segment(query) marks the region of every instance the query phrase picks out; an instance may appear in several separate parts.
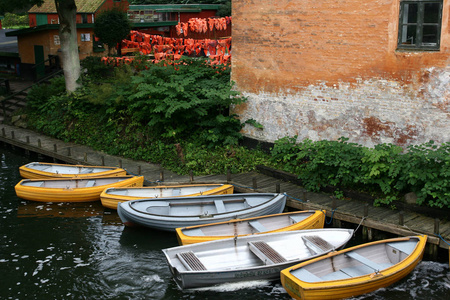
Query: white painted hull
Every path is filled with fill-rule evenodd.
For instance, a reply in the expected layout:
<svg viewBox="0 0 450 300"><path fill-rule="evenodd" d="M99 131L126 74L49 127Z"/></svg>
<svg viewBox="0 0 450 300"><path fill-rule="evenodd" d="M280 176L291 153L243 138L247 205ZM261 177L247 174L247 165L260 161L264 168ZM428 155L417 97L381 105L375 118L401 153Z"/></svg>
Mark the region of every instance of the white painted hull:
<svg viewBox="0 0 450 300"><path fill-rule="evenodd" d="M335 249L339 249L345 246L353 234L353 230L347 229L336 229L318 229L273 233L241 237L176 247L163 250L170 270L177 284L183 289L210 286L225 283L255 280L274 280L279 279L281 270L309 259L323 255ZM282 262L269 263L256 255L250 248L250 244L262 241L267 244L278 254L286 260ZM318 236L328 243L329 249L312 252L307 246L303 238L309 236ZM204 267L204 270L191 270L180 258L180 253L186 253L192 251Z"/></svg>

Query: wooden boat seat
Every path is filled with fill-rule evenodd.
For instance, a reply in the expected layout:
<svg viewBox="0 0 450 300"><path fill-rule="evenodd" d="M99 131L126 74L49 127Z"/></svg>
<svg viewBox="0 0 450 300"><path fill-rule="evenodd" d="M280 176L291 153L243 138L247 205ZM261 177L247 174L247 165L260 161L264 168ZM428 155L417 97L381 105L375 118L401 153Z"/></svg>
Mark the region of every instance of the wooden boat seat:
<svg viewBox="0 0 450 300"><path fill-rule="evenodd" d="M298 223L304 220L310 216L311 215L302 214L304 215L293 215L289 216L290 220L294 223L292 224Z"/></svg>
<svg viewBox="0 0 450 300"><path fill-rule="evenodd" d="M43 181L39 181L35 182L25 182L27 183L24 185L28 186L37 187L41 187L45 184L44 183Z"/></svg>
<svg viewBox="0 0 450 300"><path fill-rule="evenodd" d="M319 282L324 280L322 278L317 276L314 274L303 268L301 268L291 271L291 274L297 278L303 281L308 282Z"/></svg>
<svg viewBox="0 0 450 300"><path fill-rule="evenodd" d="M258 232L264 232L268 231L267 228L258 221L256 220L252 221L249 221L248 224L254 229Z"/></svg>
<svg viewBox="0 0 450 300"><path fill-rule="evenodd" d="M339 270L342 272L346 274L350 277L355 277L362 276L373 273L374 270L371 268L365 265L359 265L357 266L349 267L341 269Z"/></svg>
<svg viewBox="0 0 450 300"><path fill-rule="evenodd" d="M264 241L256 241L252 242L248 242L249 247L250 251L256 255L259 258L267 265L272 264L277 264L285 262L287 262L287 260L280 254Z"/></svg>
<svg viewBox="0 0 450 300"><path fill-rule="evenodd" d="M378 271L383 269L383 266L366 258L367 257L362 256L357 253L353 251L345 253L346 256L356 260L361 263L369 267L375 271Z"/></svg>
<svg viewBox="0 0 450 300"><path fill-rule="evenodd" d="M173 189L172 190L172 196L180 196L181 194L181 189L179 188L175 188Z"/></svg>
<svg viewBox="0 0 450 300"><path fill-rule="evenodd" d="M93 172L93 168L85 168L81 170L80 173L80 174L84 174L91 173Z"/></svg>
<svg viewBox="0 0 450 300"><path fill-rule="evenodd" d="M305 245L308 249L316 254L323 253L328 251L335 248L334 247L334 246L329 243L325 240L320 237L321 236L312 235L310 236L306 236L302 237L303 241L304 241Z"/></svg>
<svg viewBox="0 0 450 300"><path fill-rule="evenodd" d="M216 207L217 211L217 213L225 213L226 211L225 205L224 204L222 200L214 200L214 203Z"/></svg>
<svg viewBox="0 0 450 300"><path fill-rule="evenodd" d="M413 241L397 242L391 243L387 243L387 245L393 248L406 254L411 254L414 250L417 244L417 241L415 240L411 240Z"/></svg>
<svg viewBox="0 0 450 300"><path fill-rule="evenodd" d="M190 271L198 271L207 270L206 268L200 260L192 251L187 251L189 252L181 252L176 254L177 257L184 266L184 267Z"/></svg>
<svg viewBox="0 0 450 300"><path fill-rule="evenodd" d="M195 229L191 229L183 230L183 233L188 236L204 236L204 234L202 230L200 229L202 228L193 228Z"/></svg>
<svg viewBox="0 0 450 300"><path fill-rule="evenodd" d="M96 181L94 180L89 180L86 184L85 188L86 187L93 187L95 185Z"/></svg>

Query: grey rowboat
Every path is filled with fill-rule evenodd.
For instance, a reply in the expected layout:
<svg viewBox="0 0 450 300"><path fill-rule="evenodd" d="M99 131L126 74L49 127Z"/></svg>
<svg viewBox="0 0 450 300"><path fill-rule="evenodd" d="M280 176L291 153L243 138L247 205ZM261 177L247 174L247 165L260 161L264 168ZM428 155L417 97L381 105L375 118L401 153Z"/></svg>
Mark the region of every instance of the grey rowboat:
<svg viewBox="0 0 450 300"><path fill-rule="evenodd" d="M243 193L241 194L229 194L205 196L143 199L124 202L118 205L118 214L124 224L128 226L142 226L160 230L173 231L178 227L182 227L226 221L237 218L247 218L271 214L281 213L285 207L286 199L286 195L274 193Z"/></svg>

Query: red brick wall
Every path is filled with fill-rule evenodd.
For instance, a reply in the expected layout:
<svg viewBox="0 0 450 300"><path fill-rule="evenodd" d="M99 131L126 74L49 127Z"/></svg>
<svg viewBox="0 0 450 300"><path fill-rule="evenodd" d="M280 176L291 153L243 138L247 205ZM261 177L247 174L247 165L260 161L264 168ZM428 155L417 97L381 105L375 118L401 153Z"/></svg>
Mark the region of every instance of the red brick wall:
<svg viewBox="0 0 450 300"><path fill-rule="evenodd" d="M237 89L250 95L250 102L235 109L242 119L253 118L265 124L266 130L261 132L248 127L243 131L250 136L272 141L284 135L275 133L275 126L285 133L299 134L303 138L311 138L310 130L314 131L314 139L329 138L355 134L355 140L373 140L373 131L363 129L375 122L378 127L376 136L391 136L393 142L406 143L414 139L426 139L438 134L427 134L428 127L418 123L422 122L422 116L413 120L395 119L394 114L389 108L414 105L415 101L427 100L433 108L428 113L439 115L440 121L434 124L444 130L450 123L448 92L442 86L448 86L450 55L450 37L449 0L444 0L440 51L416 52L396 51L400 0L374 0L370 1L352 0L281 0L277 1L261 0L233 0L233 43L232 80L236 82ZM274 105L284 105L283 112L277 121L269 122L265 111L257 108L270 102ZM349 112L359 110L363 105L371 109L354 114L354 124L342 130L343 122L349 118ZM416 132L415 137L400 140L399 135L413 136L412 131ZM328 134L334 124L340 124L334 130L335 134ZM300 128L292 130L292 119ZM384 125L390 129L389 133L381 132ZM317 102L327 102L326 106L317 107ZM377 103L375 113L372 107L370 103ZM300 107L293 109L292 102ZM450 140L450 133L444 139ZM434 92L429 93L430 85ZM320 118L331 119L325 122ZM317 118L319 112L323 117Z"/></svg>
<svg viewBox="0 0 450 300"><path fill-rule="evenodd" d="M265 0L254 1L246 0L233 0L233 78L242 89L254 91L264 88L267 92L283 90L287 87L297 90L314 82L323 81L330 85L340 81L355 82L357 78L387 77L409 83L421 74L424 67L442 67L447 65L450 54L448 34L443 34L441 51L420 53L396 52L399 8L399 0L375 0L371 1L351 0L281 0L277 1ZM449 33L448 9L447 9L442 32Z"/></svg>

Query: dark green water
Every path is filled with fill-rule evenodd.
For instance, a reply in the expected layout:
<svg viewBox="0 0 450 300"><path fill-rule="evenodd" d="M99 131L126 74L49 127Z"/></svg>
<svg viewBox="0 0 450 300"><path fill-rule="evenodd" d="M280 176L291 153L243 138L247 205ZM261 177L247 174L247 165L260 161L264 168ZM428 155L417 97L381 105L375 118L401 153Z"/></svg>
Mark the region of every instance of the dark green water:
<svg viewBox="0 0 450 300"><path fill-rule="evenodd" d="M116 212L105 209L98 203L76 204L46 204L21 200L15 196L14 186L21 180L17 167L32 161L45 161L45 158L27 156L20 150L13 150L0 144L0 299L228 299L291 299L279 282L254 282L238 284L226 284L220 287L190 291L180 291L173 280L165 262L161 249L178 245L174 234L140 229L124 228ZM450 284L448 263L424 261L407 278L390 287L354 299L448 299L450 294Z"/></svg>

